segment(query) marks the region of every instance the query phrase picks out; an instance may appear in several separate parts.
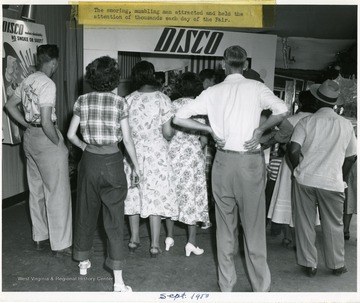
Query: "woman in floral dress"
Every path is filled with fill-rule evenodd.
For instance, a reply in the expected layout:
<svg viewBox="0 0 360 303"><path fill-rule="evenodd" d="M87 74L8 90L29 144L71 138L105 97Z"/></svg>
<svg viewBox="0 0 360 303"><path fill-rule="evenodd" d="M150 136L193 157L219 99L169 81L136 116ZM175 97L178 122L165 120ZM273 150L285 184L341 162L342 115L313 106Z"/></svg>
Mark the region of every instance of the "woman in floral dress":
<svg viewBox="0 0 360 303"><path fill-rule="evenodd" d="M199 222L209 222L208 207L208 201L205 170L205 157L204 148L207 142L207 137L193 131L177 128L175 134L170 143L170 156L172 165L174 172L174 177L179 213L178 221L188 225L188 242L185 247L187 257L192 253L199 255L205 251L196 246L196 224ZM179 80L178 89L183 97L173 101L173 106L175 110L191 102L203 89L202 83L196 74L189 72L185 72ZM166 247L167 251L174 243L172 236L173 221L167 221L168 236L165 241ZM205 118L195 118L200 122L205 123Z"/></svg>
<svg viewBox="0 0 360 303"><path fill-rule="evenodd" d="M129 245L129 249L132 253L140 246L139 227L140 218L149 218L150 222L151 238L151 244L150 253L151 257L155 257L162 252L159 246L161 223L161 218L176 218L178 214L174 188L172 181L173 175L169 155L169 145L168 141L173 137L174 132L171 126L171 119L173 114L171 100L164 94L158 91L158 84L154 76L154 67L150 62L142 61L136 64L132 71L133 82L138 89L126 97L129 108L129 123L133 140L137 151L137 156L142 180L138 186L131 186L125 201L125 214L129 216L131 235ZM131 178L131 160L127 157L125 163L125 170L129 183Z"/></svg>

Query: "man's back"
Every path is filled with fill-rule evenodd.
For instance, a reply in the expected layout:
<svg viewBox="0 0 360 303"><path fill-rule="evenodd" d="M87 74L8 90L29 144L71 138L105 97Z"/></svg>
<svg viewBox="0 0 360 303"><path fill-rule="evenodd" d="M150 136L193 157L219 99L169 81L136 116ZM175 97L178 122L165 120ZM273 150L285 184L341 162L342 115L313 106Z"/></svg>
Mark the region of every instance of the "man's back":
<svg viewBox="0 0 360 303"><path fill-rule="evenodd" d="M292 141L300 144L303 157L293 173L300 184L321 188L329 190L339 191L343 191L342 168L344 158L356 154L356 141L352 126L350 122L337 114L330 108L323 108L318 110L315 114L307 117L299 121L295 128Z"/></svg>
<svg viewBox="0 0 360 303"><path fill-rule="evenodd" d="M210 123L214 131L219 137L224 138L226 143L224 149L239 151L244 151L244 142L250 139L253 135L254 130L259 126L261 112L265 109L273 109L276 114L280 112L284 105L283 101L275 96L265 85L257 81L247 79L239 74L233 74L228 76L223 82L207 89L196 100L202 102L205 100Z"/></svg>

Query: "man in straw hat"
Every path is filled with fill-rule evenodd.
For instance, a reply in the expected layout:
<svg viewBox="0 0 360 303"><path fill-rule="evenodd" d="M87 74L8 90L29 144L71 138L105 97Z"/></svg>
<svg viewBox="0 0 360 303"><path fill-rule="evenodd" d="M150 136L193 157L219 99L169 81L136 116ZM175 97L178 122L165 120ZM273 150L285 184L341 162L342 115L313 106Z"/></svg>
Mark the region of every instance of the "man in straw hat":
<svg viewBox="0 0 360 303"><path fill-rule="evenodd" d="M174 124L184 127L207 132L213 136L217 146L217 150L212 170L212 185L215 202L217 250L219 281L219 285L222 292L229 292L233 290L237 280L234 259L236 249L236 238L238 226L238 214L242 223L246 266L253 292L262 292L269 291L271 279L267 261L265 229L265 165L264 156L260 148L259 140L265 130L269 129L278 124L286 117L287 107L283 101L274 95L272 91L262 83L258 81L247 79L243 76L243 71L247 66L247 53L241 46L231 46L226 49L224 53L223 67L227 76L223 82L206 89L196 98L194 102L183 107L177 112L173 120ZM207 115L211 126L199 123L190 117L198 115ZM263 109L268 109L273 113L265 122L260 125L260 117Z"/></svg>
<svg viewBox="0 0 360 303"><path fill-rule="evenodd" d="M344 249L343 223L344 187L343 177L351 167L353 157L356 153L356 139L351 122L337 114L333 109L336 104L340 91L338 84L327 79L324 83L311 85L310 90L316 100L316 105L318 109L313 115L306 117L299 121L295 128L291 139L290 150L290 158L294 171L294 186L293 190L295 205L295 213L296 251L298 264L302 266L306 274L311 277L316 274L318 261L315 243L316 238L315 223L317 204L319 209L323 234L324 255L326 266L331 269L334 275L340 275L348 271L345 266Z"/></svg>

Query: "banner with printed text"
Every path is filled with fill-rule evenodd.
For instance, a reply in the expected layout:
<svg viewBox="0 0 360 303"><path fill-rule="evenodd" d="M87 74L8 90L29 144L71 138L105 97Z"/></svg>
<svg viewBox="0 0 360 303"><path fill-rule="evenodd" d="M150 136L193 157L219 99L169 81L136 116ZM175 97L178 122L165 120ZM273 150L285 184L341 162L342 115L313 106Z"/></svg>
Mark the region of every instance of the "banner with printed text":
<svg viewBox="0 0 360 303"><path fill-rule="evenodd" d="M6 18L3 18L3 48L2 65L3 69L2 73L3 81L2 97L4 106L7 101L14 93L17 86L31 73L35 70L37 45L46 44L46 34L44 25ZM16 123L11 120L7 114L3 110L2 119L2 143L7 144L17 144L21 142L21 136L19 128Z"/></svg>

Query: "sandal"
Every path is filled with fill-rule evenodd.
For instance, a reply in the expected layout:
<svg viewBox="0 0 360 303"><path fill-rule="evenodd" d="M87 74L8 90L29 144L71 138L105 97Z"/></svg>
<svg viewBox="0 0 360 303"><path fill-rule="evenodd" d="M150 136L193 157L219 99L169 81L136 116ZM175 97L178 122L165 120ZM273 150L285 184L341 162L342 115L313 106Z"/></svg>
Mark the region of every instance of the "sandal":
<svg viewBox="0 0 360 303"><path fill-rule="evenodd" d="M158 255L162 253L161 249L158 247L151 247L150 250L150 257L152 258L156 258L157 256Z"/></svg>
<svg viewBox="0 0 360 303"><path fill-rule="evenodd" d="M123 282L122 284L114 284L114 292L132 292L132 288L130 286L126 286Z"/></svg>
<svg viewBox="0 0 360 303"><path fill-rule="evenodd" d="M136 249L137 249L142 245L138 242L130 242L129 241L128 246L130 253L134 253Z"/></svg>

